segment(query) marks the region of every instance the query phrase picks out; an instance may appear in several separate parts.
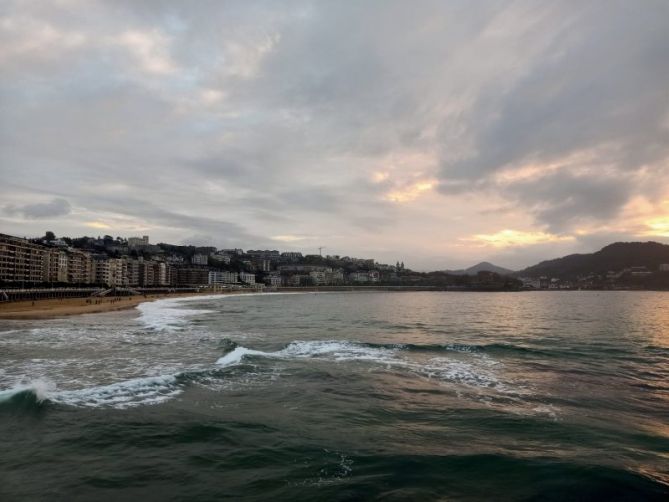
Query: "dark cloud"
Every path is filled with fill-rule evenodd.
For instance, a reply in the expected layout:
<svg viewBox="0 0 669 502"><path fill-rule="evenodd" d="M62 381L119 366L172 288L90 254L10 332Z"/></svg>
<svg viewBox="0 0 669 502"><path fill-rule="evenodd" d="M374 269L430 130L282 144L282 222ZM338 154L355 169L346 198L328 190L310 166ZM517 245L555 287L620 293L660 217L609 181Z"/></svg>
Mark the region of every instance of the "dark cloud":
<svg viewBox="0 0 669 502"><path fill-rule="evenodd" d="M613 220L628 200L634 189L634 183L629 177L600 175L580 175L567 172L558 172L534 180L514 183L506 190L522 207L535 216L537 221L548 226L551 232L561 234L579 224Z"/></svg>
<svg viewBox="0 0 669 502"><path fill-rule="evenodd" d="M428 255L436 234L444 244L470 234L499 231L518 221L517 212L528 211L538 229L567 234L584 223L615 222L623 206L641 194L653 205L666 198L669 151L669 4L658 0L636 4L595 0L577 8L570 2L468 1L275 2L124 2L93 2L76 9L61 3L6 2L0 25L0 197L19 234L40 214L62 217L63 231L76 231L92 221L155 233L158 239L189 240L259 246L277 236L331 237L345 254L388 248L388 256L415 254L418 246ZM389 202L388 192L407 190L422 180L438 181L442 197L416 209L430 190L406 205ZM530 165L539 170L532 177L499 180L499 174ZM62 207L43 208L46 195L76 206L76 213ZM467 224L451 225L445 220L456 213ZM462 207L463 193L482 206Z"/></svg>
<svg viewBox="0 0 669 502"><path fill-rule="evenodd" d="M565 230L580 218L604 221L614 216L633 195L639 194L640 186L626 174L644 169L659 177L666 176L669 153L668 102L666 88L669 81L669 39L667 35L669 6L658 2L649 2L644 9L624 4L611 9L593 1L576 16L569 12L566 23L556 22L545 49L526 62L521 75L504 88L492 88L482 94L464 119L473 139L473 153L465 158L453 161L444 159L441 172L444 193L475 189L501 169L558 161L577 171L588 167L590 175L547 173L543 179L529 183L521 181L509 190L523 206L530 202L540 223L547 223L553 230ZM585 159L572 159L581 154Z"/></svg>

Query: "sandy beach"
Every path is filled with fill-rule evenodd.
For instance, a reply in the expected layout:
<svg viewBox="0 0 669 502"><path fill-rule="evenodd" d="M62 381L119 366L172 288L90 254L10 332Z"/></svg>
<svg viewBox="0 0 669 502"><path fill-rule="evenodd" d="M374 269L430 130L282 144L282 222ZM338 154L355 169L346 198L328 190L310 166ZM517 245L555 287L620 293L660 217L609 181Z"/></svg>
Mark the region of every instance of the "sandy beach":
<svg viewBox="0 0 669 502"><path fill-rule="evenodd" d="M46 319L80 314L105 312L132 308L143 302L166 298L196 296L198 293L173 293L171 294L159 294L143 296L129 296L104 298L73 298L18 301L14 302L0 303L0 319L15 320Z"/></svg>

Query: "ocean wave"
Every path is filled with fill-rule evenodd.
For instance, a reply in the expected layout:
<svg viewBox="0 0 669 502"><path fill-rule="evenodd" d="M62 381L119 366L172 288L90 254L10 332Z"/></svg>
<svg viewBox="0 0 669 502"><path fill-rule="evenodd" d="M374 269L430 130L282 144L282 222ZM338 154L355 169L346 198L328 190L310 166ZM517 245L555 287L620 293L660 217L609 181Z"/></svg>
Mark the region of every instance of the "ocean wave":
<svg viewBox="0 0 669 502"><path fill-rule="evenodd" d="M498 362L481 357L475 361L465 361L442 357L434 357L424 361L413 361L400 354L407 347L375 345L366 343L330 340L332 341L294 341L282 349L274 352L266 352L239 346L216 361L218 366L228 366L243 363L248 357L257 357L283 359L313 359L330 360L335 362L348 361L369 362L383 367L404 370L423 377L476 387L495 387L501 390L506 388L499 380L490 367Z"/></svg>
<svg viewBox="0 0 669 502"><path fill-rule="evenodd" d="M230 376L227 368L251 362L255 358L289 360L306 360L310 359L337 363L349 361L376 366L380 368L408 373L424 378L477 388L492 388L505 393L507 388L495 372L498 362L483 354L474 353L469 357L408 357L408 351L424 350L402 345L388 345L336 340L294 341L276 351L263 351L240 346L228 339L219 341L219 347L228 352L216 360L215 365L172 374L135 378L114 383L71 390L56 390L53 384L37 381L0 392L0 403L30 403L36 407L46 402L77 407L106 407L119 409L163 403L182 393L186 386L194 382L206 386L210 381L225 379ZM476 352L459 346L444 349L468 352Z"/></svg>
<svg viewBox="0 0 669 502"><path fill-rule="evenodd" d="M156 330L170 330L179 329L188 323L190 317L205 314L212 312L211 310L178 308L177 299L166 299L153 302L145 302L138 305L137 308L140 312L140 321L148 328Z"/></svg>
<svg viewBox="0 0 669 502"><path fill-rule="evenodd" d="M37 381L5 390L0 392L0 407L19 408L32 408L41 406L47 403L67 405L77 407L108 407L120 409L143 405L149 405L161 403L177 395L183 391L179 381L179 375L164 375L160 376L137 378L106 385L89 387L75 390L55 390L54 384L41 381Z"/></svg>
<svg viewBox="0 0 669 502"><path fill-rule="evenodd" d="M151 405L161 403L181 393L183 389L179 382L179 374L137 378L107 385L91 387L77 390L60 391L48 396L51 401L78 407L112 407L120 409L141 405Z"/></svg>
<svg viewBox="0 0 669 502"><path fill-rule="evenodd" d="M197 309L179 308L180 305L196 302L227 299L232 297L249 296L268 295L303 294L301 293L239 293L237 294L222 294L204 295L176 298L166 298L148 302L141 303L136 307L140 313L140 320L146 327L157 330L178 330L188 323L189 319L194 316L215 312L215 310L205 309Z"/></svg>
<svg viewBox="0 0 669 502"><path fill-rule="evenodd" d="M0 391L0 410L6 409L21 410L36 410L42 407L42 406L48 398L48 394L52 384L42 380L37 380L26 385L19 385L12 388Z"/></svg>

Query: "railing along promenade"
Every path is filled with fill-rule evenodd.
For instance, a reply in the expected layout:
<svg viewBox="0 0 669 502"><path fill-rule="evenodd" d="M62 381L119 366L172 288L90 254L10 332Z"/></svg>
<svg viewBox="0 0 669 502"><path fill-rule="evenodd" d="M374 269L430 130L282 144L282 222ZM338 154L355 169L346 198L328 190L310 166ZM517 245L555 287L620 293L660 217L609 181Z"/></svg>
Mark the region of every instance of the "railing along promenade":
<svg viewBox="0 0 669 502"><path fill-rule="evenodd" d="M470 286L429 286L407 285L350 285L328 286L298 286L264 287L260 285L251 285L229 284L231 285L180 287L112 287L69 287L47 288L0 288L0 302L81 297L97 297L130 296L178 293L201 293L244 292L325 292L402 291L473 291L477 289Z"/></svg>
<svg viewBox="0 0 669 502"><path fill-rule="evenodd" d="M101 287L59 287L57 288L8 288L0 289L0 302L50 299L117 296L130 296L175 293L193 293L202 291L202 288L194 287L180 287L134 288L124 287L111 288Z"/></svg>

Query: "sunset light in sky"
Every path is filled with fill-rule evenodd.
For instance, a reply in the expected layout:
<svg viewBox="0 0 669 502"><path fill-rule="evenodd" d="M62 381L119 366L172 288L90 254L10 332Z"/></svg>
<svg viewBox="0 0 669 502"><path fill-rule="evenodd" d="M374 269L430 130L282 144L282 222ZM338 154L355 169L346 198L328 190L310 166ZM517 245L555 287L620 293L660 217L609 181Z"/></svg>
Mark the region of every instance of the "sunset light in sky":
<svg viewBox="0 0 669 502"><path fill-rule="evenodd" d="M666 2L589 2L576 8L571 2L292 2L61 2L5 2L0 25L1 160L0 223L3 232L30 237L52 230L58 235L151 235L151 241L314 252L323 245L330 253L374 258L391 264L400 259L417 270L457 268L485 259L516 270L544 257L591 251L618 240L669 241L669 39L666 28L669 6Z"/></svg>

